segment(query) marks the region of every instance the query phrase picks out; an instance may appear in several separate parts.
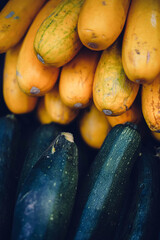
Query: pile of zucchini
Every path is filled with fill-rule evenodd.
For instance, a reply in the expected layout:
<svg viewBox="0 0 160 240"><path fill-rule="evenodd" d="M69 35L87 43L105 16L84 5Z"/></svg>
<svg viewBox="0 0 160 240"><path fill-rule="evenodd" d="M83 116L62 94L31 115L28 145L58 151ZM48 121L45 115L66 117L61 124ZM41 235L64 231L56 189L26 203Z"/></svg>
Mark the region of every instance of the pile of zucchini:
<svg viewBox="0 0 160 240"><path fill-rule="evenodd" d="M13 114L0 117L0 223L0 236L6 240L30 240L48 240L53 239L84 240L91 239L100 240L107 239L112 240L147 239L158 240L159 226L159 200L160 196L159 191L159 159L155 153L155 144L144 137L138 126L132 123L120 124L113 127L107 136L101 148L93 153L85 144L83 145L73 126L70 128L65 128L54 123L40 125L28 131L24 122Z"/></svg>

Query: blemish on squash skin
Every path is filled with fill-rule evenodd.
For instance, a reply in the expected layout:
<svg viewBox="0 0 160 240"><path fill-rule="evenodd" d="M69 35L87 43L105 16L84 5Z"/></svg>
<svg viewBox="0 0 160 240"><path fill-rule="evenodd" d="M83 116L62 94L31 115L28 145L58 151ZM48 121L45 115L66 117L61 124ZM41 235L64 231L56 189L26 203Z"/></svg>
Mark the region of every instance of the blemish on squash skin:
<svg viewBox="0 0 160 240"><path fill-rule="evenodd" d="M102 1L102 5L106 6L106 4L107 6L106 1Z"/></svg>
<svg viewBox="0 0 160 240"><path fill-rule="evenodd" d="M15 13L16 12L12 11L7 15L4 17L7 18L7 19L12 17Z"/></svg>
<svg viewBox="0 0 160 240"><path fill-rule="evenodd" d="M97 49L98 47L98 45L96 43L90 42L86 44L93 49Z"/></svg>
<svg viewBox="0 0 160 240"><path fill-rule="evenodd" d="M82 107L82 103L77 103L73 105L75 106L73 107L77 108L81 108Z"/></svg>
<svg viewBox="0 0 160 240"><path fill-rule="evenodd" d="M36 87L32 87L30 91L31 94L39 94L40 93L40 89L39 89Z"/></svg>
<svg viewBox="0 0 160 240"><path fill-rule="evenodd" d="M37 54L37 56L38 60L44 64L45 62L41 56L39 55L41 54Z"/></svg>
<svg viewBox="0 0 160 240"><path fill-rule="evenodd" d="M113 112L111 110L107 109L103 109L102 111L105 115L110 116L108 115L112 115Z"/></svg>
<svg viewBox="0 0 160 240"><path fill-rule="evenodd" d="M135 49L135 51L139 56L140 52L138 49Z"/></svg>
<svg viewBox="0 0 160 240"><path fill-rule="evenodd" d="M19 16L15 16L14 19L19 19Z"/></svg>
<svg viewBox="0 0 160 240"><path fill-rule="evenodd" d="M150 53L151 52L147 51L147 61L146 62L148 63L150 59Z"/></svg>
<svg viewBox="0 0 160 240"><path fill-rule="evenodd" d="M22 78L22 76L19 71L16 71L16 76Z"/></svg>

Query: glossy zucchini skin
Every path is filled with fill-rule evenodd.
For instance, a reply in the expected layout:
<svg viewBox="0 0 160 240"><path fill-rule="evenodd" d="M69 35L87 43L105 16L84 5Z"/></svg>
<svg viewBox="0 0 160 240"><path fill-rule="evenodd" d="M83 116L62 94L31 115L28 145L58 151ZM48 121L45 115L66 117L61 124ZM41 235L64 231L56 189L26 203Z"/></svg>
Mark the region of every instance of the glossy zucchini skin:
<svg viewBox="0 0 160 240"><path fill-rule="evenodd" d="M26 178L29 174L31 170L36 163L38 161L42 154L49 146L58 135L61 131L61 129L57 124L53 123L48 123L50 124L44 124L39 126L33 133L29 139L27 144L26 151L25 159L23 165L21 172L21 173L18 186L18 193L24 184Z"/></svg>
<svg viewBox="0 0 160 240"><path fill-rule="evenodd" d="M13 222L12 240L18 240L22 239L29 240L39 240L64 239L70 219L71 214L77 188L78 174L78 153L76 145L68 135L62 133L58 135L50 146L41 157L32 169L25 182L18 196L15 208Z"/></svg>
<svg viewBox="0 0 160 240"><path fill-rule="evenodd" d="M15 201L16 192L17 188L15 176L16 171L18 154L20 142L20 128L19 123L16 118L13 114L11 114L6 116L0 117L0 238L8 240L9 239L10 239L12 220Z"/></svg>
<svg viewBox="0 0 160 240"><path fill-rule="evenodd" d="M131 170L140 150L141 136L136 129L136 125L127 123L123 125L118 125L111 129L98 153L95 158L88 173L83 185L79 191L78 201L76 203L75 212L73 213L73 217L68 234L68 239L80 240L83 239L91 239L96 240L101 239L113 239L114 234L118 221L121 209L125 195Z"/></svg>
<svg viewBox="0 0 160 240"><path fill-rule="evenodd" d="M121 225L121 230L114 240L148 240L152 239L154 240L158 239L158 234L159 212L159 203L160 185L159 176L160 172L159 165L159 160L154 154L153 145L148 143L142 143L141 154L137 160L135 166L135 172L134 170L135 175L134 186L132 190L132 198L128 207L126 210L127 213L124 221Z"/></svg>

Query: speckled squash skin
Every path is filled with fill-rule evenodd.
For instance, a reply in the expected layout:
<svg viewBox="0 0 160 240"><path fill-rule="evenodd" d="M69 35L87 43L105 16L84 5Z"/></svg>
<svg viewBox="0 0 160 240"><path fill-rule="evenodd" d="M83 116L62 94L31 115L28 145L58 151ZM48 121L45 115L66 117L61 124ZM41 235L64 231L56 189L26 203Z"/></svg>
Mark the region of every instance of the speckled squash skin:
<svg viewBox="0 0 160 240"><path fill-rule="evenodd" d="M36 97L32 97L27 95L23 92L22 91L19 86L16 77L16 66L19 53L19 52L21 48L21 43L19 43L19 44L11 48L6 52L5 59L3 74L3 95L5 103L10 111L16 114L24 114L30 112L34 110L36 106L38 98Z"/></svg>
<svg viewBox="0 0 160 240"><path fill-rule="evenodd" d="M46 1L47 0L9 0L4 7L0 13L0 53L4 53L5 52L10 48L17 44L22 38L27 30L29 26L40 9Z"/></svg>
<svg viewBox="0 0 160 240"><path fill-rule="evenodd" d="M160 0L145 0L147 1L139 0L132 0L126 23L123 40L122 51L122 61L125 73L131 81L142 83L151 83L160 72Z"/></svg>
<svg viewBox="0 0 160 240"><path fill-rule="evenodd" d="M18 59L17 66L17 77L20 88L27 94L33 96L42 96L52 89L58 78L59 74L59 68L52 67L48 67L46 66L38 60L34 51L33 44L36 33L39 27L43 21L53 10L58 4L61 0L50 0L45 4L37 15L30 27L24 39L20 52Z"/></svg>
<svg viewBox="0 0 160 240"><path fill-rule="evenodd" d="M74 108L84 108L88 106L91 102L92 100L92 90L95 71L97 66L100 54L98 52L92 51L86 48L82 48L78 54L67 64L63 66L61 71L59 85L59 90L60 96L63 102L68 106Z"/></svg>
<svg viewBox="0 0 160 240"><path fill-rule="evenodd" d="M48 113L52 119L52 121L61 124L68 124L74 120L77 116L79 112L79 109L74 109L69 107L64 104L60 97L58 85L57 83L52 90L44 96L45 106Z"/></svg>
<svg viewBox="0 0 160 240"><path fill-rule="evenodd" d="M111 127L109 123L104 114L105 113L100 112L95 106L93 102L86 110L85 108L83 113L82 111L82 114L79 120L79 127L81 135L84 141L91 147L98 149L102 146L103 143L105 138L111 129Z"/></svg>
<svg viewBox="0 0 160 240"><path fill-rule="evenodd" d="M95 50L103 50L109 47L118 37L122 31L123 28L125 23L130 2L130 0L111 0L109 1L105 0L101 1L89 0L85 0L85 1L80 12L79 18L78 21L78 32L80 39L84 45L90 49Z"/></svg>
<svg viewBox="0 0 160 240"><path fill-rule="evenodd" d="M130 108L136 97L138 93L139 88L139 84L134 83L128 79L125 73L122 65L121 56L121 44L118 39L112 46L102 52L102 54L96 69L93 85L93 99L96 106L99 110L104 112L107 115L119 115L123 113Z"/></svg>
<svg viewBox="0 0 160 240"><path fill-rule="evenodd" d="M77 28L78 16L84 0L65 0L60 2L56 8L44 21L37 32L35 37L34 46L36 54L39 60L45 64L57 67L60 67L70 61L78 52L81 49L82 45L78 35Z"/></svg>
<svg viewBox="0 0 160 240"><path fill-rule="evenodd" d="M141 99L142 97L142 112L145 120L148 126L151 131L160 132L160 74L159 76L155 78L153 82L150 84L146 84L142 86Z"/></svg>

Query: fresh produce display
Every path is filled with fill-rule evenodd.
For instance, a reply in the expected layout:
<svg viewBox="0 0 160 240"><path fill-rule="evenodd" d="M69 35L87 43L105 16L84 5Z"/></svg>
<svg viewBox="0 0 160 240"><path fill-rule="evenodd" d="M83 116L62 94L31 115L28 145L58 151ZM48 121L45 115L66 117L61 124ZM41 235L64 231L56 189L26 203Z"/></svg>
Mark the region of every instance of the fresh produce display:
<svg viewBox="0 0 160 240"><path fill-rule="evenodd" d="M7 240L108 240L160 240L160 235L160 164L160 20L160 0L112 0L108 1L104 0L2 0L0 4L0 180L0 238Z"/></svg>

